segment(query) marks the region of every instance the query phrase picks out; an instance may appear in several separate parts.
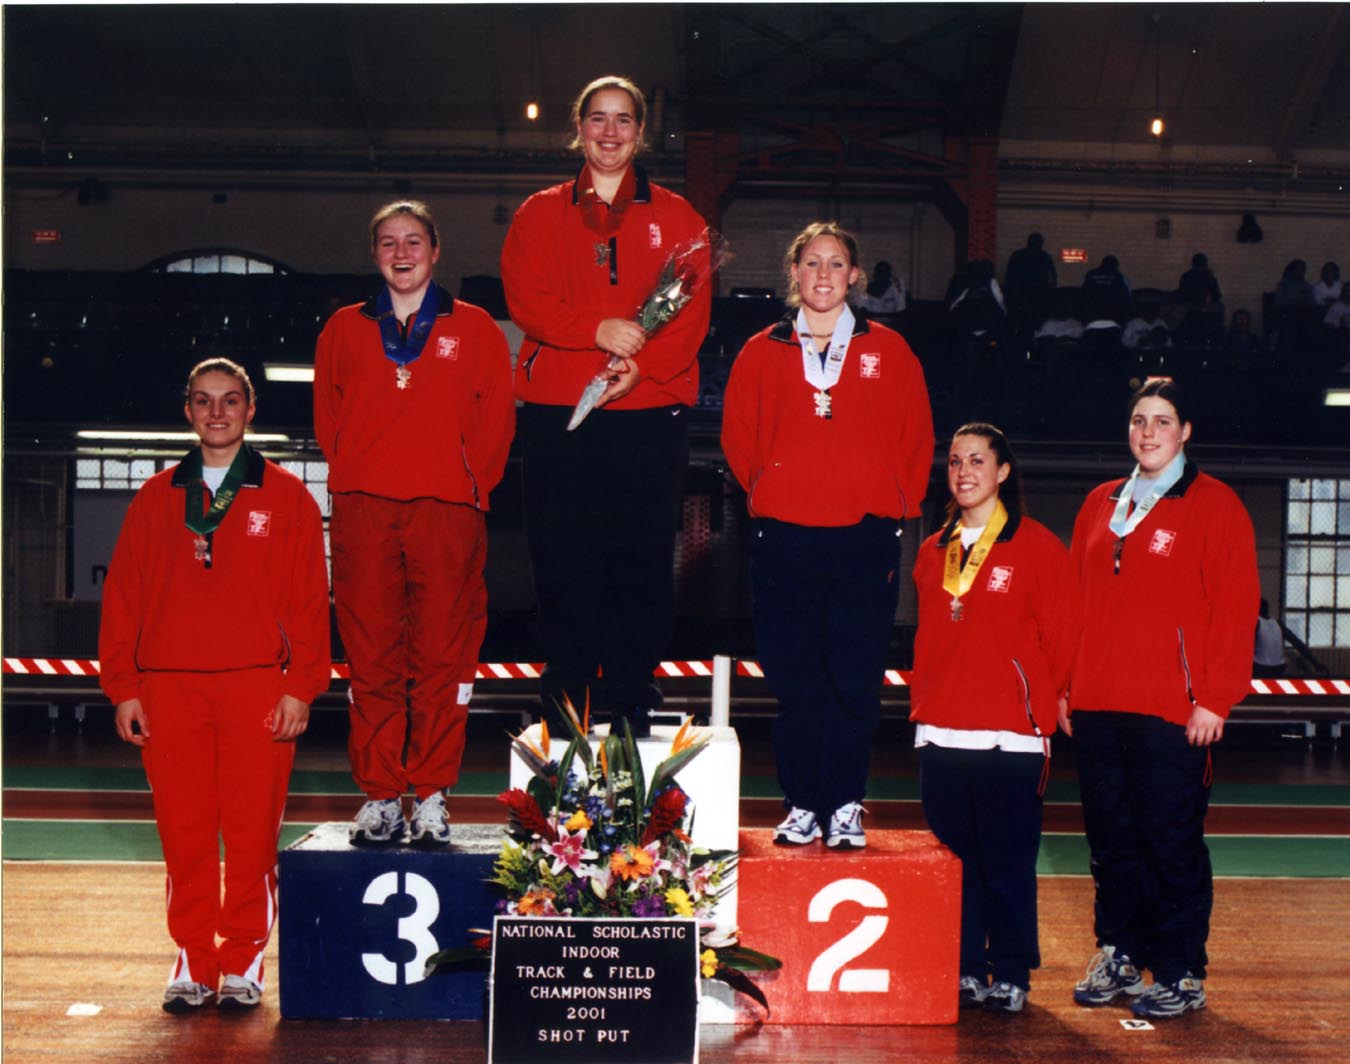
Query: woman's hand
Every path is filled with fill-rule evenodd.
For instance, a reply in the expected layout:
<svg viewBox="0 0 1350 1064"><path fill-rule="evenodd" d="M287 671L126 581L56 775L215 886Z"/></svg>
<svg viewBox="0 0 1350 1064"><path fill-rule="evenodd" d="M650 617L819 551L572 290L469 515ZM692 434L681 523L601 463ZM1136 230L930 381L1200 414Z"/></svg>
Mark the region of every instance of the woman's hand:
<svg viewBox="0 0 1350 1064"><path fill-rule="evenodd" d="M627 359L631 358L639 352L645 344L646 334L639 324L629 320L617 318L609 318L601 321L596 330L595 341L598 348L608 353Z"/></svg>
<svg viewBox="0 0 1350 1064"><path fill-rule="evenodd" d="M614 375L605 391L596 402L596 408L601 407L613 400L618 399L632 391L640 381L640 374L636 359L620 359L619 365L607 368L607 372Z"/></svg>
<svg viewBox="0 0 1350 1064"><path fill-rule="evenodd" d="M149 737L148 721L141 701L137 697L117 704L115 715L115 725L118 736L124 741L139 747L143 746ZM139 730L133 730L133 722Z"/></svg>
<svg viewBox="0 0 1350 1064"><path fill-rule="evenodd" d="M1060 697L1058 701L1058 722L1059 730L1069 737L1072 737L1071 715L1068 706L1066 697Z"/></svg>
<svg viewBox="0 0 1350 1064"><path fill-rule="evenodd" d="M271 728L274 740L279 742L292 741L306 730L310 711L309 705L292 696L282 695L273 711L265 720L265 724Z"/></svg>
<svg viewBox="0 0 1350 1064"><path fill-rule="evenodd" d="M1222 738L1224 726L1224 718L1196 703L1186 728L1186 737L1189 745L1202 747L1210 745Z"/></svg>

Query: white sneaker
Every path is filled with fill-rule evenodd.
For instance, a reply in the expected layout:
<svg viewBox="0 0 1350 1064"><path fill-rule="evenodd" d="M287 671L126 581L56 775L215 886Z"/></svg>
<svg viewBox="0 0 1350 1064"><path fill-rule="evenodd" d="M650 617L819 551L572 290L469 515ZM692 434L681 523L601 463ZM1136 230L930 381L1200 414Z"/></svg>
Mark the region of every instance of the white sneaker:
<svg viewBox="0 0 1350 1064"><path fill-rule="evenodd" d="M219 993L218 1008L226 1010L256 1008L261 1002L261 988L243 976L227 975L223 979Z"/></svg>
<svg viewBox="0 0 1350 1064"><path fill-rule="evenodd" d="M865 811L861 803L849 802L837 809L832 815L826 832L825 841L827 847L833 849L860 849L866 847L866 838L862 826L862 816Z"/></svg>
<svg viewBox="0 0 1350 1064"><path fill-rule="evenodd" d="M816 815L809 810L793 807L785 818L774 830L774 843L778 845L805 845L821 837L821 831Z"/></svg>
<svg viewBox="0 0 1350 1064"><path fill-rule="evenodd" d="M166 989L162 1005L164 1010L173 1013L184 1013L199 1010L210 1002L215 996L215 992L205 985L189 980L182 980L171 983Z"/></svg>
<svg viewBox="0 0 1350 1064"><path fill-rule="evenodd" d="M401 842L407 826L403 816L401 799L368 800L361 808L350 830L350 840L353 845L372 844L384 844Z"/></svg>
<svg viewBox="0 0 1350 1064"><path fill-rule="evenodd" d="M443 791L437 791L422 801L415 802L410 827L410 841L412 845L425 847L445 845L450 842L450 829Z"/></svg>

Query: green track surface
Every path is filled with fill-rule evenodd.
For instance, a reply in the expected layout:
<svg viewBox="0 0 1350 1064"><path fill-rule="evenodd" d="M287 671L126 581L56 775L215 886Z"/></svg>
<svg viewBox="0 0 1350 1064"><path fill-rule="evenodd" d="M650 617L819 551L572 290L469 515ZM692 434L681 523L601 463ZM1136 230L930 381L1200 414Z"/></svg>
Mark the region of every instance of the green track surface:
<svg viewBox="0 0 1350 1064"><path fill-rule="evenodd" d="M6 765L3 771L4 788L31 790L108 790L149 791L142 768L96 768L42 765ZM1315 806L1350 807L1350 787L1327 785L1247 784L1219 782L1213 788L1210 804L1224 806ZM347 771L300 771L293 772L289 789L292 794L360 794ZM506 772L464 772L454 792L466 796L495 796L508 786ZM869 799L919 801L918 779L882 779L869 782ZM782 795L775 780L768 776L745 776L742 780L742 798L778 798ZM1054 803L1076 804L1080 800L1075 782L1055 779L1050 783L1045 800Z"/></svg>
<svg viewBox="0 0 1350 1064"><path fill-rule="evenodd" d="M4 820L2 856L4 860L160 861L161 851L154 825L149 822L105 821ZM1350 878L1350 837L1214 836L1208 840L1216 876ZM1042 875L1086 875L1089 867L1086 839L1075 835L1047 835L1043 838L1037 870ZM281 844L284 849L313 826L289 822L282 827Z"/></svg>

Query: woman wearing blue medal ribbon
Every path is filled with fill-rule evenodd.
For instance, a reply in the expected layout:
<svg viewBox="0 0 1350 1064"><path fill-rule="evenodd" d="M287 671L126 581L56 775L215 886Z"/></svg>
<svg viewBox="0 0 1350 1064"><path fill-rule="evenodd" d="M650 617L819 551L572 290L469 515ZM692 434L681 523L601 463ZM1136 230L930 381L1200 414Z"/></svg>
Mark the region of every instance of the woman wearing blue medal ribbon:
<svg viewBox="0 0 1350 1064"><path fill-rule="evenodd" d="M1129 478L1107 482L1090 493L1076 519L1071 549L1084 594L1084 620L1067 707L1061 709L1060 727L1074 739L1095 892L1095 934L1099 952L1073 994L1077 1003L1092 1008L1125 998L1137 1016L1151 1020L1171 1017L1205 1007L1206 945L1213 899L1212 872L1203 832L1212 775L1211 746L1221 738L1228 711L1250 688L1252 634L1260 598L1252 523L1235 492L1197 469L1182 449L1193 433L1178 386L1168 377L1146 382L1131 398L1128 444L1138 463ZM1146 987L1142 970L1151 970L1156 982Z"/></svg>
<svg viewBox="0 0 1350 1064"><path fill-rule="evenodd" d="M515 424L509 353L503 333L484 310L455 299L431 277L441 252L436 223L424 203L402 200L378 210L370 225L373 255L385 283L376 299L339 309L324 328L316 349L314 407L316 436L329 462L333 587L339 630L351 672L350 757L354 779L368 798L351 829L354 843L397 843L405 833L402 794L414 792L410 837L413 844L438 845L449 841L444 792L457 782L472 684L486 624L486 526L489 495L502 476Z"/></svg>

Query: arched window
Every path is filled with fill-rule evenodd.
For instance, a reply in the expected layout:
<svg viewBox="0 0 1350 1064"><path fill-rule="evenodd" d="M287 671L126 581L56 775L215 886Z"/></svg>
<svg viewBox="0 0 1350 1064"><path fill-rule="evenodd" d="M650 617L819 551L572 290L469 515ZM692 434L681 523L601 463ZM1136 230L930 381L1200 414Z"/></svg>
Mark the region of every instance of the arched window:
<svg viewBox="0 0 1350 1064"><path fill-rule="evenodd" d="M255 253L229 248L203 248L183 250L160 258L148 264L143 268L145 272L162 274L173 273L250 275L286 275L294 272L290 267L278 261Z"/></svg>

